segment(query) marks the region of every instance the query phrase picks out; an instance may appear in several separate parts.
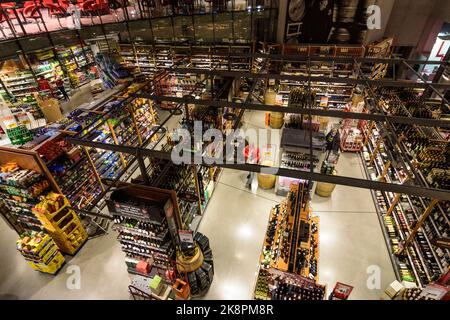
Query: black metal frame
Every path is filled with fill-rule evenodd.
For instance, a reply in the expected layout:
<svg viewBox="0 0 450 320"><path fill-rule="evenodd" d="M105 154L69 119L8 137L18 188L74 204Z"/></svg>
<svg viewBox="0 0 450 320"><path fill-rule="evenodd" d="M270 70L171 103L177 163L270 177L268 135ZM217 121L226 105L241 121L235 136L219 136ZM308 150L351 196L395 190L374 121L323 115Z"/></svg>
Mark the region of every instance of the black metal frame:
<svg viewBox="0 0 450 320"><path fill-rule="evenodd" d="M308 76L287 76L287 75L219 70L215 67L210 70L177 67L178 62L168 70L169 72L199 74L206 75L205 80L215 76L220 76L237 78L244 77L253 78L254 80L271 78L307 82L306 86L311 94L311 81L322 81L328 83L340 82L340 83L364 85L368 87L373 99L377 100L371 87L378 85L392 87L422 88L436 90L436 85L427 83L415 83L396 80L371 80L364 76L359 68L357 79L321 77L312 77L311 72L311 61L326 61L330 62L343 61L357 64L361 62L368 63L377 63L381 61L394 64L401 63L408 64L408 60L400 59L346 58L291 56L282 58L278 55L251 54L235 55L228 53L226 57L241 56L256 57L261 56L268 60L273 59L284 62L290 59L297 61L305 61L308 66ZM196 99L188 95L181 98L161 96L141 91L130 95L130 98L147 98L156 101L168 101L177 103L177 107L188 104L192 104L242 109L234 125L234 129L238 126L244 110L253 110L282 112L300 114L315 115L353 119L372 120L385 123L388 128L392 128L392 123L450 128L450 121L407 117L390 116L375 108L378 114L353 113L333 110L313 109L310 100L307 108L283 107L281 111L279 106L250 103L248 99L242 103L223 101L213 98L212 100ZM403 185L339 176L334 176L317 173L300 171L273 167L270 169L276 171L276 175L294 178L324 182L361 188L407 194L444 200L450 200L450 190L432 189L425 186ZM148 181L143 163L143 157L153 157L171 161L171 153L143 148L109 144L87 140L77 134L68 138L71 143L134 155L140 163L140 170L144 181ZM215 163L214 166L257 173L269 167L246 163L240 164L223 162L225 163ZM193 155L191 164L195 163L207 166L215 159ZM450 85L440 85L440 89L450 90ZM249 93L250 97L257 81L255 81ZM312 134L310 134L310 153L312 148ZM311 168L313 167L311 154L310 154ZM447 61L440 64L447 65Z"/></svg>

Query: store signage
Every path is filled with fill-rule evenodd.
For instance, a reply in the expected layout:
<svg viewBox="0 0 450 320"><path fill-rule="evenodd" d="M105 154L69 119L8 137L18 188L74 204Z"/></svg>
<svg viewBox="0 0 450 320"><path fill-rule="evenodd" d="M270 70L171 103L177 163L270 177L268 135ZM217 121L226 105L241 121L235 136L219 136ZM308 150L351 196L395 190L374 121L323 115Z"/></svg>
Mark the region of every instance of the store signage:
<svg viewBox="0 0 450 320"><path fill-rule="evenodd" d="M108 208L109 206L110 211L114 212L120 215L127 216L138 219L154 221L160 223L162 222L163 218L162 211L161 213L162 208L154 206L155 207L151 207L145 204L138 206L113 201L109 201Z"/></svg>
<svg viewBox="0 0 450 320"><path fill-rule="evenodd" d="M194 194L188 192L185 192L181 193L179 197L183 199L191 202L195 202L199 200L198 198L199 197Z"/></svg>
<svg viewBox="0 0 450 320"><path fill-rule="evenodd" d="M428 298L434 300L440 300L445 296L446 296L449 291L449 288L438 284L428 284L422 291L420 295L421 297Z"/></svg>
<svg viewBox="0 0 450 320"><path fill-rule="evenodd" d="M190 230L179 230L178 232L179 238L181 243L194 244L193 236L193 232Z"/></svg>

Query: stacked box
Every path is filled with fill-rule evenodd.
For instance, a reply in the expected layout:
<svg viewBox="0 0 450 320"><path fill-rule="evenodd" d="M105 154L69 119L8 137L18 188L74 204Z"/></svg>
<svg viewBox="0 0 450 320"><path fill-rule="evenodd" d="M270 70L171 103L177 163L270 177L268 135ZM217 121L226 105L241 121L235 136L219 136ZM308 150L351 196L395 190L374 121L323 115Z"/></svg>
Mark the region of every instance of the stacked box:
<svg viewBox="0 0 450 320"><path fill-rule="evenodd" d="M55 274L62 266L65 260L58 248L56 244L49 235L42 232L38 233L34 232L29 235L27 235L17 241L17 248L25 258L30 266L35 270L46 273Z"/></svg>
<svg viewBox="0 0 450 320"><path fill-rule="evenodd" d="M7 133L8 137L13 145L22 145L34 139L30 131L24 125L20 125L16 127L11 129L7 129Z"/></svg>
<svg viewBox="0 0 450 320"><path fill-rule="evenodd" d="M70 208L68 200L62 195L51 192L38 204L33 208L33 212L43 225L46 230L56 243L61 250L65 253L73 255L87 239L88 235L81 223L81 221L73 209Z"/></svg>

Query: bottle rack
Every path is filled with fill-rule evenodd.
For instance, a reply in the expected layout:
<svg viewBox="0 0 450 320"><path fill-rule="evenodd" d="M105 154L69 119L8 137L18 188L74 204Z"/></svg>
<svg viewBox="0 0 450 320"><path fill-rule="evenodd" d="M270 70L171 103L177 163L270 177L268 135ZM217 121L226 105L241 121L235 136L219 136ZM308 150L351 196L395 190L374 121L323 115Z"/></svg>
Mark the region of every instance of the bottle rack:
<svg viewBox="0 0 450 320"><path fill-rule="evenodd" d="M310 132L313 136L313 158L314 172L319 172L320 169L325 156L325 135L321 132L315 132L305 130L301 130L289 128L283 128L280 146L281 149L279 162L281 168L285 168L293 170L310 171L310 159L309 136ZM289 186L285 186L282 178L278 177L277 180L276 191L277 195L284 196L289 192L290 185L294 182L299 180L294 180L289 183ZM315 187L315 184L310 187Z"/></svg>
<svg viewBox="0 0 450 320"><path fill-rule="evenodd" d="M31 233L23 235L16 243L17 250L22 254L28 263L33 269L41 272L55 275L60 270L64 264L65 260L58 247L50 236L42 232L31 232Z"/></svg>
<svg viewBox="0 0 450 320"><path fill-rule="evenodd" d="M123 184L122 189L114 191L107 202L108 208L114 219L115 224L113 228L118 232L118 240L126 257L125 261L128 267L128 272L150 277L156 274L164 274L166 270L173 270L175 266L174 262L175 254L174 238L178 227L180 223L178 206L176 205L176 197L174 192L150 187L127 184ZM140 265L145 265L146 272L142 272Z"/></svg>
<svg viewBox="0 0 450 320"><path fill-rule="evenodd" d="M286 199L281 204L277 205L272 209L268 227L260 260L261 269L266 270L272 268L279 270L298 274L317 281L318 275L318 239L319 217L311 217L311 210L308 206L309 203L307 194L309 191L308 184L293 185Z"/></svg>
<svg viewBox="0 0 450 320"><path fill-rule="evenodd" d="M448 268L448 250L439 249L433 245L432 241L435 236L441 234L437 227L440 222L436 222L436 217L441 217L441 222L446 223L444 211L441 213L438 206L433 209L434 213L429 216L412 240L410 245L405 250L401 250L401 246L409 237L414 227L429 204L429 200L418 197L378 191L373 193L384 233L398 279L416 283L421 287L432 281ZM380 128L375 124L366 136L367 145L363 148L363 161L368 177L373 180L383 179L388 182L403 183L407 180L407 172L411 172L411 168L405 171L389 164L397 162L392 153L394 149L399 156L404 154L395 146L391 144L389 140L380 138ZM406 147L405 142L400 142Z"/></svg>
<svg viewBox="0 0 450 320"><path fill-rule="evenodd" d="M148 76L153 76L156 69L156 65L153 48L150 46L134 44L119 44L121 57L122 57L122 64L126 67L132 69L134 75L141 74Z"/></svg>
<svg viewBox="0 0 450 320"><path fill-rule="evenodd" d="M33 212L40 221L48 233L57 244L61 251L68 254L73 255L78 251L88 238L88 236L79 218L75 212L70 206L69 201L62 194L50 193L33 208Z"/></svg>
<svg viewBox="0 0 450 320"><path fill-rule="evenodd" d="M267 270L259 270L254 295L254 300L296 300L311 301L324 300L326 293L326 286L318 284L310 279L294 274L285 272L275 269L271 269Z"/></svg>
<svg viewBox="0 0 450 320"><path fill-rule="evenodd" d="M336 83L331 84L317 81L313 81L309 84L311 87L311 91L315 93L312 100L314 108L322 107L332 109L343 109L346 104L350 99L355 85ZM353 63L339 63L313 62L309 69L306 63L294 63L285 65L281 73L285 75L320 76L344 78L354 78ZM300 89L306 89L308 86L308 82L302 81L280 80L277 93L282 96L283 106L291 105L298 106L298 104L293 104L289 101L292 96L292 92Z"/></svg>

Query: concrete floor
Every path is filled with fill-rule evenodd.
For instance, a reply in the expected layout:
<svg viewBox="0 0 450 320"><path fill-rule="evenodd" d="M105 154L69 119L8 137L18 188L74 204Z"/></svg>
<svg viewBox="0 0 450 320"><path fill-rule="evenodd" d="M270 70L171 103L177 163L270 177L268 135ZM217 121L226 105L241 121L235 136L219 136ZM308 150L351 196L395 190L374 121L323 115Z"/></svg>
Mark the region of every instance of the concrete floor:
<svg viewBox="0 0 450 320"><path fill-rule="evenodd" d="M381 292L395 279L369 190L337 186L331 198L313 197L312 203L313 213L320 215L319 254L319 282L326 285L330 291L338 280L355 287L351 295L351 299L379 299ZM273 190L266 191L259 189L255 195L245 188L246 173L228 169L223 172L198 230L209 237L214 256L215 274L213 284L205 298L210 299L251 299L259 257L271 207L283 199L275 195ZM17 236L4 222L0 220L0 298L7 299L128 299L127 287L131 281L124 262L124 256L116 239L116 233L112 231L108 235L90 240L74 258L67 258L68 262L56 277L39 273L30 268L14 246ZM337 170L339 174L360 178L364 177L362 165L358 154L342 154ZM380 266L380 289L369 289L366 284L369 276L366 269L370 266ZM248 112L244 118L245 127L264 127L264 114L260 112ZM74 266L79 266L81 274L81 289L70 290L67 285L71 274L66 272Z"/></svg>

